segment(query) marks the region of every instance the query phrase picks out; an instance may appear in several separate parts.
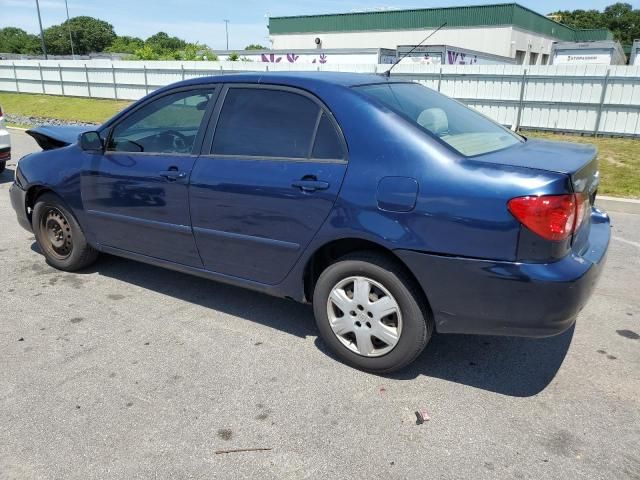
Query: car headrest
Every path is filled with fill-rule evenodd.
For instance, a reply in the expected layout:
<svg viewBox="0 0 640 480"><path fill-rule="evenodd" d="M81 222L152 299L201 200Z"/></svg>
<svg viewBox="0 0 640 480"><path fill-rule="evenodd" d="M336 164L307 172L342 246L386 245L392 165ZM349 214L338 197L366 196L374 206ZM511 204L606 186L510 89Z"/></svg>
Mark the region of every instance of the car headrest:
<svg viewBox="0 0 640 480"><path fill-rule="evenodd" d="M417 123L435 135L440 136L447 134L449 129L448 126L448 119L446 113L440 108L430 108L422 111L418 117Z"/></svg>

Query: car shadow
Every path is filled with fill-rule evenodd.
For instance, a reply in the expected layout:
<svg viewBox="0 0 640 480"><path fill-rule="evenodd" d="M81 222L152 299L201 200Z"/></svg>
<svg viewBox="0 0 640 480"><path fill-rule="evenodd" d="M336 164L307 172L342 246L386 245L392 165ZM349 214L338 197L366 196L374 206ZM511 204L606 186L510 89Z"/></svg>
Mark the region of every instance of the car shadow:
<svg viewBox="0 0 640 480"><path fill-rule="evenodd" d="M501 394L516 397L527 397L535 395L545 389L554 378L562 364L570 346L574 331L573 326L562 334L546 338L537 338L451 334L435 334L422 354L411 364L398 372L382 376L390 379L407 380L416 378L422 375L458 383ZM326 346L319 337L314 343L328 356L340 361Z"/></svg>
<svg viewBox="0 0 640 480"><path fill-rule="evenodd" d="M274 297L226 284L110 255L101 254L98 261L87 269L77 272L79 275L95 273L207 308L252 321L303 338L317 334L310 306L291 301ZM127 298L131 295L125 286L119 290L109 291L110 295L121 295ZM35 252L41 253L35 241L31 247Z"/></svg>
<svg viewBox="0 0 640 480"><path fill-rule="evenodd" d="M425 350L414 363L399 372L382 377L400 380L410 380L422 375L467 385L505 395L517 397L527 397L539 393L552 381L563 362L573 337L574 326L561 335L540 339L508 337L450 334L435 334ZM77 273L81 274L96 273L188 302L264 325L302 338L318 335L310 306L209 280L109 255L102 255L94 266ZM319 337L314 343L325 355L339 361ZM120 291L108 292L129 296L128 290L124 287ZM31 249L40 252L34 241Z"/></svg>
<svg viewBox="0 0 640 480"><path fill-rule="evenodd" d="M446 335L435 335L427 348L415 362L406 369L394 375L393 378L408 379L423 375L439 378L514 397L526 397L535 395L545 389L558 372L566 356L574 334L575 326L559 335L545 338L533 338L450 334Z"/></svg>

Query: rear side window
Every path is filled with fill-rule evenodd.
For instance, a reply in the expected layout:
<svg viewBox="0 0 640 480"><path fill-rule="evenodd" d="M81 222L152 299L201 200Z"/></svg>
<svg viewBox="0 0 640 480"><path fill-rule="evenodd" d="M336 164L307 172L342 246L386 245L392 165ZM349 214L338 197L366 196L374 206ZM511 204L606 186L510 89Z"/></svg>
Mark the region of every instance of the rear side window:
<svg viewBox="0 0 640 480"><path fill-rule="evenodd" d="M344 159L345 157L343 148L337 133L333 125L325 113L323 113L319 123L311 158L320 159Z"/></svg>
<svg viewBox="0 0 640 480"><path fill-rule="evenodd" d="M220 155L301 158L308 158L320 110L319 106L309 98L292 92L268 89L232 88L227 93L216 129L211 153Z"/></svg>
<svg viewBox="0 0 640 480"><path fill-rule="evenodd" d="M466 106L417 83L385 83L356 87L360 91L382 103L422 129L465 156L476 156L508 148L521 143L523 139L507 129Z"/></svg>

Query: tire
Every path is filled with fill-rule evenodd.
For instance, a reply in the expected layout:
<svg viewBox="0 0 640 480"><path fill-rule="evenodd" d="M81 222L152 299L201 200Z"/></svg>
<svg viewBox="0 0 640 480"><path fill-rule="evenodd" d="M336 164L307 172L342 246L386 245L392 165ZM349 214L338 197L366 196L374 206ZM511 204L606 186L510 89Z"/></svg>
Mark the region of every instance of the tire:
<svg viewBox="0 0 640 480"><path fill-rule="evenodd" d="M0 161L0 173L1 175L4 171L6 167L6 161L2 161L1 163Z"/></svg>
<svg viewBox="0 0 640 480"><path fill-rule="evenodd" d="M32 227L38 244L48 263L57 269L70 272L79 270L94 263L99 253L88 244L80 226L71 211L57 195L47 192L38 197L35 204L32 217Z"/></svg>
<svg viewBox="0 0 640 480"><path fill-rule="evenodd" d="M359 369L376 373L389 373L402 368L412 362L423 350L431 338L434 329L433 320L424 295L402 265L384 256L371 251L344 256L329 266L322 272L315 286L313 298L313 305L316 322L322 338L335 354L347 364Z"/></svg>

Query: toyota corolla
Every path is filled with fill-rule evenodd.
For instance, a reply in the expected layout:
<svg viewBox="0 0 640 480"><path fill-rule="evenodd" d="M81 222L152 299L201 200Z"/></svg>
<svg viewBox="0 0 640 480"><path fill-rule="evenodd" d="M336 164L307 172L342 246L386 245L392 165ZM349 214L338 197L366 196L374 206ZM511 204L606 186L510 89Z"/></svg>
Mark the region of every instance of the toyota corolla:
<svg viewBox="0 0 640 480"><path fill-rule="evenodd" d="M405 366L419 355L435 332L529 336L557 335L571 326L590 295L603 267L610 235L608 215L593 207L599 178L595 149L590 146L526 139L457 102L419 84L378 76L329 73L281 73L229 75L188 80L154 91L93 131L44 127L31 132L45 150L20 159L10 197L20 225L33 232L45 259L56 268L71 272L88 266L103 252L257 290L272 295L312 303L320 336L342 361L367 371L388 372Z"/></svg>

